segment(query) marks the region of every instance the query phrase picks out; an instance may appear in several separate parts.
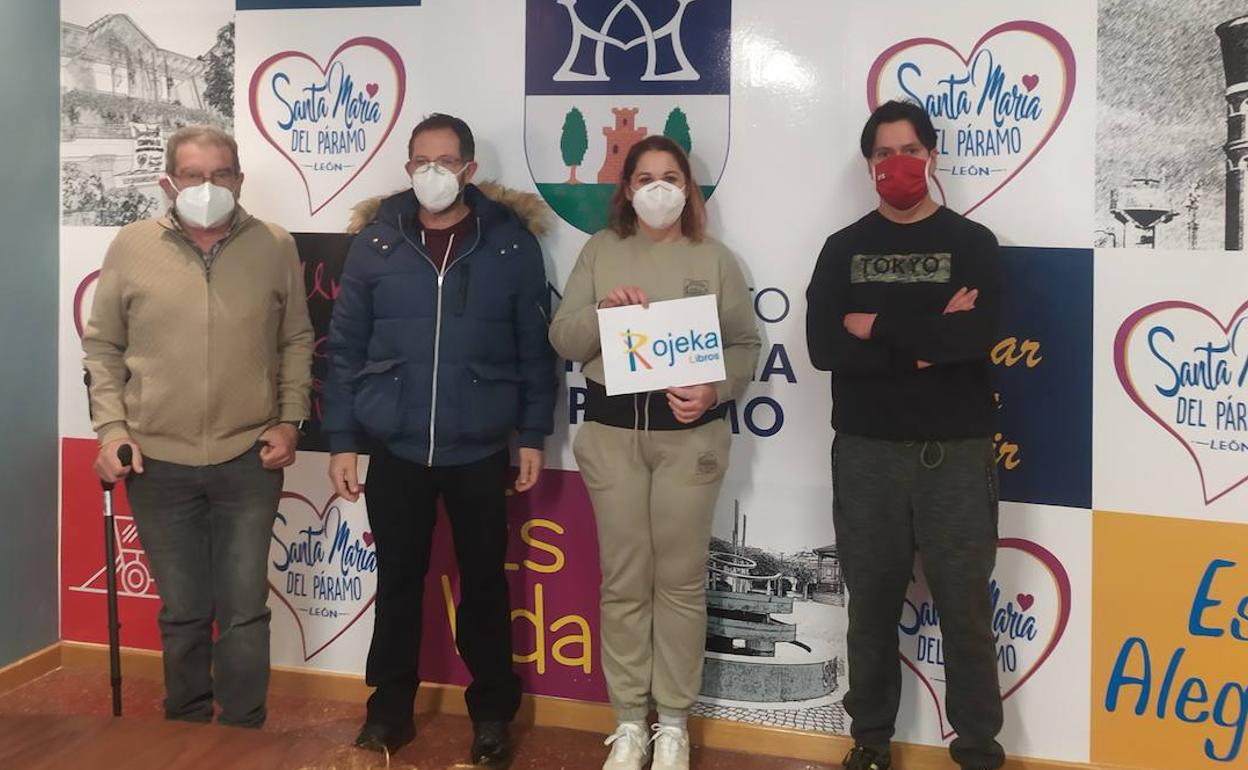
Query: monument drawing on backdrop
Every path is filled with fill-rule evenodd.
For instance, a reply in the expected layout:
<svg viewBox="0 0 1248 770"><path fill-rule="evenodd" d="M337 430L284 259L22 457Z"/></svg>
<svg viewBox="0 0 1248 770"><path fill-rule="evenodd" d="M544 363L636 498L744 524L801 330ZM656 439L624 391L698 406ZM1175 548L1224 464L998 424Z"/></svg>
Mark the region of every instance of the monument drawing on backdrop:
<svg viewBox="0 0 1248 770"><path fill-rule="evenodd" d="M1094 242L1098 247L1239 250L1248 246L1248 86L1248 21L1243 0L1189 0L1181 4L1162 0L1100 0L1098 48L1096 212ZM1168 24L1120 24L1117 19L1166 17ZM1166 111L1140 110L1140 104L1167 104Z"/></svg>
<svg viewBox="0 0 1248 770"><path fill-rule="evenodd" d="M828 621L843 614L844 590L834 546L790 555L777 554L747 545L749 519L735 502L732 542L713 538L707 566L707 636L702 698L694 712L707 716L721 716L764 724L842 733L847 723L842 708L836 697L844 671L843 652L837 649Z"/></svg>
<svg viewBox="0 0 1248 770"><path fill-rule="evenodd" d="M207 124L231 130L234 55L232 10L226 9L212 45L199 56L175 52L159 45L160 30L143 29L127 14L103 14L87 25L61 20L61 96L62 222L67 225L118 226L156 214L165 200L157 185L164 171L165 139L183 125ZM168 20L170 25L181 23L172 13Z"/></svg>
<svg viewBox="0 0 1248 770"><path fill-rule="evenodd" d="M1157 227L1170 222L1178 216L1178 212L1171 209L1165 200L1165 193L1161 179L1140 177L1132 180L1128 186L1111 192L1110 210L1114 217L1124 225L1124 244L1138 247L1155 248Z"/></svg>
<svg viewBox="0 0 1248 770"><path fill-rule="evenodd" d="M1223 66L1226 80L1227 122L1227 140L1224 149L1227 156L1226 175L1226 249L1231 250L1245 249L1245 229L1248 224L1248 197L1245 184L1248 173L1248 14L1219 25L1215 30L1220 40Z"/></svg>
<svg viewBox="0 0 1248 770"><path fill-rule="evenodd" d="M1188 191L1183 207L1187 212L1187 225L1189 237L1188 244L1191 249L1198 248L1200 226L1198 214L1202 195L1202 186L1200 181L1192 184Z"/></svg>

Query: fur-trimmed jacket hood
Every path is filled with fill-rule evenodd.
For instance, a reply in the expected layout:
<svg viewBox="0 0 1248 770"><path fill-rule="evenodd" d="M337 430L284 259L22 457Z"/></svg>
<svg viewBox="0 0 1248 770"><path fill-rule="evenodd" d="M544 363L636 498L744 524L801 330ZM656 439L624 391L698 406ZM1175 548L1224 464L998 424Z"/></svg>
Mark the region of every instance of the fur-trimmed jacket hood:
<svg viewBox="0 0 1248 770"><path fill-rule="evenodd" d="M530 233L541 238L550 228L551 210L537 194L514 189L493 181L485 181L475 185L469 185L468 189L477 189L484 199L508 209ZM393 200L397 201L406 196L414 203L414 194L409 190L402 190L391 194L372 197L361 201L353 207L347 232L354 235L376 219L385 202Z"/></svg>

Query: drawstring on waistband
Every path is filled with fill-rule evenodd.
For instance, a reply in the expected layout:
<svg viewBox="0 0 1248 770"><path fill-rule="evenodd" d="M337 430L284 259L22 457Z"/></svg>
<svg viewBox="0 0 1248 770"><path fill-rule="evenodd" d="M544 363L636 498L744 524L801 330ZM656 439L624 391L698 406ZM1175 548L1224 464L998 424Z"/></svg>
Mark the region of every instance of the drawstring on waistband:
<svg viewBox="0 0 1248 770"><path fill-rule="evenodd" d="M934 470L938 468L942 465L945 458L945 449L943 445L940 441L925 441L922 446L920 453L920 461L923 467L928 470ZM928 458L930 448L937 450L936 459L930 462Z"/></svg>
<svg viewBox="0 0 1248 770"><path fill-rule="evenodd" d="M633 398L634 415L633 432L633 440L634 456L636 460L641 460L641 440L643 431L648 438L650 430L650 393L645 393L644 423L642 417L642 412L638 404L638 397L643 394L634 393Z"/></svg>
<svg viewBox="0 0 1248 770"><path fill-rule="evenodd" d="M633 422L633 439L634 459L640 460L640 437L638 431L640 421L638 401L638 394L634 393L633 398L634 424Z"/></svg>

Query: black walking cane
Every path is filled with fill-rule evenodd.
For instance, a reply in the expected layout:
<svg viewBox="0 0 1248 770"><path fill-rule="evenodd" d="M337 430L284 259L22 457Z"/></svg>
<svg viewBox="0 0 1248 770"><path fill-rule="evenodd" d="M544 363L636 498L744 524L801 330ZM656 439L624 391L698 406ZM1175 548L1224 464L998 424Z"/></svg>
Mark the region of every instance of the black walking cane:
<svg viewBox="0 0 1248 770"><path fill-rule="evenodd" d="M113 504L113 491L116 483L101 480L104 503L104 530L106 565L105 571L108 621L110 676L113 716L122 715L120 653L117 579L116 578L116 534ZM129 466L133 460L133 452L130 444L123 444L118 449L117 454L118 460L123 467ZM88 403L89 415L91 411L89 392L91 382L90 371L84 373L84 382L88 389Z"/></svg>
<svg viewBox="0 0 1248 770"><path fill-rule="evenodd" d="M120 652L117 579L116 574L116 563L115 526L113 504L113 491L116 483L101 480L104 497L104 527L106 562L106 580L109 644L110 679L112 695L112 710L114 716L122 716ZM132 447L128 444L123 444L118 448L117 457L123 467L129 466L133 459Z"/></svg>

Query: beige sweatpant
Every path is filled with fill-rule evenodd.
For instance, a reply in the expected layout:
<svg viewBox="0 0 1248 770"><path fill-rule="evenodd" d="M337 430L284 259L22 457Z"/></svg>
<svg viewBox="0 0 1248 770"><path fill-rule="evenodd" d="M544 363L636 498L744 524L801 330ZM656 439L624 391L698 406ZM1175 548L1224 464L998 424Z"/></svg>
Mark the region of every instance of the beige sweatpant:
<svg viewBox="0 0 1248 770"><path fill-rule="evenodd" d="M601 638L603 667L611 701L620 722L646 720L652 703L662 715L683 716L697 699L701 685L706 628L706 566L714 507L729 459L731 431L726 419L678 431L638 431L590 422L580 427L573 449L594 508L601 561Z"/></svg>

